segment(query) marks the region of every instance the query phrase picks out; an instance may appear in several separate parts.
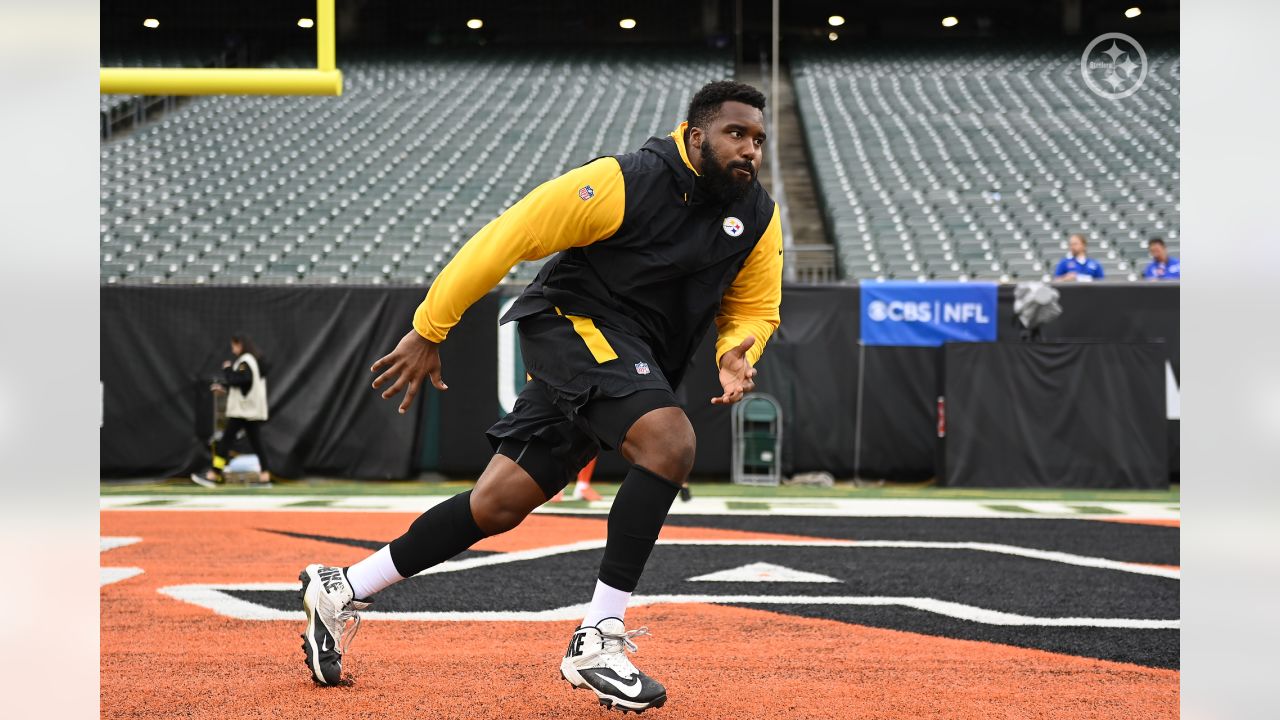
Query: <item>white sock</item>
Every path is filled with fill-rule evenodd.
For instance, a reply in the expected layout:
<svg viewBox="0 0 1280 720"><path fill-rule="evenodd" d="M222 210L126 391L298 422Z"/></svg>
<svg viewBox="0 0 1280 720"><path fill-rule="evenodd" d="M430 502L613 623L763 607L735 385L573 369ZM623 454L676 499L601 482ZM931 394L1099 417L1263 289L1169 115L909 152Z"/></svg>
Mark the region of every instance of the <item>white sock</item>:
<svg viewBox="0 0 1280 720"><path fill-rule="evenodd" d="M578 480L575 487L576 488L576 492L580 493L591 486L588 481Z"/></svg>
<svg viewBox="0 0 1280 720"><path fill-rule="evenodd" d="M365 600L374 594L404 579L398 572L392 560L388 544L371 555L348 568L346 574L354 595L354 599Z"/></svg>
<svg viewBox="0 0 1280 720"><path fill-rule="evenodd" d="M583 627L595 626L602 620L612 617L623 619L626 608L632 593L616 589L598 580L588 611L582 623Z"/></svg>

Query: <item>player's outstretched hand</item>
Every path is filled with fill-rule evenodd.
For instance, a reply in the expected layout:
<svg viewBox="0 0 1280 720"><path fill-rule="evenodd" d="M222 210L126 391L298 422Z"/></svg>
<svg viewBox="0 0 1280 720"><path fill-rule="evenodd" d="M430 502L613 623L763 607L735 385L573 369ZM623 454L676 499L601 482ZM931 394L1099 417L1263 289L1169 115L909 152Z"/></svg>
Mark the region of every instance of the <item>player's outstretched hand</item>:
<svg viewBox="0 0 1280 720"><path fill-rule="evenodd" d="M443 391L448 389L441 376L441 363L439 355L439 345L424 338L415 330L410 330L398 343L393 351L376 361L371 368L371 372L383 371L372 383L373 389L379 389L390 380L395 380L381 395L383 399L390 399L403 390L407 390L399 408L399 413L404 414L421 388L424 378L429 378L436 388Z"/></svg>
<svg viewBox="0 0 1280 720"><path fill-rule="evenodd" d="M745 352L755 344L754 336L747 336L739 345L725 352L720 361L719 372L719 380L725 394L711 399L712 404L729 405L740 401L745 394L751 392L755 388L754 378L757 372L747 360Z"/></svg>

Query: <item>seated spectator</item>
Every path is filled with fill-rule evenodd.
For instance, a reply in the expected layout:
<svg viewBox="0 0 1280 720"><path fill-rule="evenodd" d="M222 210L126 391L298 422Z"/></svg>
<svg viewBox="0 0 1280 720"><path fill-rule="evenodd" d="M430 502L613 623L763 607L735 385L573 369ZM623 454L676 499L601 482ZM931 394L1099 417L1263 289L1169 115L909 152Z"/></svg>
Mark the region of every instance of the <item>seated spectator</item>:
<svg viewBox="0 0 1280 720"><path fill-rule="evenodd" d="M1095 279L1103 279L1104 272L1100 263L1087 257L1087 239L1079 233L1069 236L1069 255L1057 264L1054 274L1055 280L1072 281L1091 281Z"/></svg>
<svg viewBox="0 0 1280 720"><path fill-rule="evenodd" d="M1169 256L1165 242L1160 238L1153 238L1148 241L1148 250L1152 260L1143 273L1143 278L1151 280L1180 280L1180 261L1176 258Z"/></svg>

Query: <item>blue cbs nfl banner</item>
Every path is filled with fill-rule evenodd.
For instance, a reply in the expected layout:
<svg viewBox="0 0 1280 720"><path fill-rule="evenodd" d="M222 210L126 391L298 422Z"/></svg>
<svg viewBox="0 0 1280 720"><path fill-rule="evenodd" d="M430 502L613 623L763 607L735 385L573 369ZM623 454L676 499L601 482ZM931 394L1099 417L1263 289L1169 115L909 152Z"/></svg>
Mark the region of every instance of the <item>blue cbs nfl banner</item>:
<svg viewBox="0 0 1280 720"><path fill-rule="evenodd" d="M997 287L996 283L886 281L861 284L861 339L867 345L914 346L937 346L947 342L992 342L997 338Z"/></svg>

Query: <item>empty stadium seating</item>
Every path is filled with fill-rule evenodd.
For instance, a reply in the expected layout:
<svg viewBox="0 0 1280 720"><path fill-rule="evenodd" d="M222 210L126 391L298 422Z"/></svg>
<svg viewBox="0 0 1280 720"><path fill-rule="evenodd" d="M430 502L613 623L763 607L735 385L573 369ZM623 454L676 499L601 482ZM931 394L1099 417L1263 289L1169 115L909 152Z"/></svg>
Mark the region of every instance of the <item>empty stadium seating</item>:
<svg viewBox="0 0 1280 720"><path fill-rule="evenodd" d="M159 47L148 49L127 51L117 50L104 50L99 57L102 67L220 67L235 63L231 62L234 57L243 60L243 54L226 47L196 44L192 46L176 47ZM100 123L104 140L110 138L117 125L121 125L124 120L142 121L150 111L163 107L167 109L174 106L172 99L127 95L100 95Z"/></svg>
<svg viewBox="0 0 1280 720"><path fill-rule="evenodd" d="M140 131L102 145L101 274L103 283L426 283L469 236L539 182L600 154L628 151L677 122L691 93L704 81L732 74L727 56L715 54L593 54L536 55L494 54L432 58L343 58L347 90L341 98L220 97L196 99ZM1146 238L1162 236L1179 255L1178 59L1175 51L1150 51L1148 80L1137 94L1113 103L1085 90L1074 50L977 50L921 48L800 51L791 62L792 77L822 206L844 278L1034 279L1045 278L1065 252L1067 234L1082 231L1111 279L1134 279L1146 263ZM517 267L512 278L530 278L537 264ZM165 57L149 64L192 64Z"/></svg>
<svg viewBox="0 0 1280 720"><path fill-rule="evenodd" d="M652 134L666 134L681 118L691 93L709 79L731 76L732 63L724 53L607 54L583 52L534 56L493 54L436 58L342 58L346 92L339 98L217 97L196 99L141 130L101 146L101 278L103 283L427 283L469 236L539 183L596 156L631 151ZM531 278L537 265L521 264L511 276Z"/></svg>
<svg viewBox="0 0 1280 720"><path fill-rule="evenodd" d="M1146 239L1164 237L1172 254L1179 255L1179 71L1176 51L1148 51L1150 70L1142 89L1128 98L1111 102L1087 90L1080 74L1080 48L997 50L923 48L807 51L792 60L792 77L826 221L836 243L843 277L865 279L1046 279L1065 253L1068 234L1079 231L1090 237L1090 255L1101 262L1109 279L1137 279L1147 260Z"/></svg>

